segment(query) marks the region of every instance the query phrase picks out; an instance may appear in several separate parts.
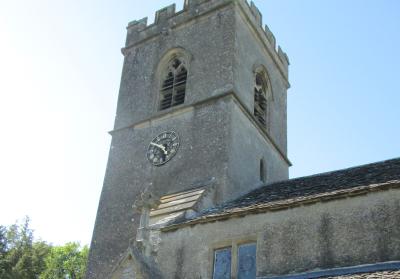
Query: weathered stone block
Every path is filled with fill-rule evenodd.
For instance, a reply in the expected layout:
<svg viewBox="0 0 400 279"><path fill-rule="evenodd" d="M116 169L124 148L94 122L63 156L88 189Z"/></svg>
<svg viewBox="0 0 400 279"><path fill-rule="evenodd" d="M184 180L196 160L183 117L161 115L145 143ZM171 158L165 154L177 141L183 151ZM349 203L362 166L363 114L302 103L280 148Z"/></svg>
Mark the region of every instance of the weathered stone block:
<svg viewBox="0 0 400 279"><path fill-rule="evenodd" d="M276 40L274 35L267 25L265 25L265 33L266 35L268 40L274 49L276 48Z"/></svg>
<svg viewBox="0 0 400 279"><path fill-rule="evenodd" d="M155 20L155 24L158 24L167 20L171 17L175 15L176 7L175 3L171 5L157 11L156 13Z"/></svg>
<svg viewBox="0 0 400 279"><path fill-rule="evenodd" d="M147 17L143 18L143 19L130 22L127 27L127 31L126 46L128 46L138 39L138 37L140 32L144 30L147 26L147 25L148 18Z"/></svg>
<svg viewBox="0 0 400 279"><path fill-rule="evenodd" d="M191 8L197 6L206 2L208 2L211 0L185 0L185 4L184 5L185 9L187 8Z"/></svg>
<svg viewBox="0 0 400 279"><path fill-rule="evenodd" d="M258 8L257 7L254 3L255 2L251 2L250 8L251 8L252 13L254 16L256 21L259 26L262 26L262 15Z"/></svg>
<svg viewBox="0 0 400 279"><path fill-rule="evenodd" d="M286 53L282 50L280 46L278 46L278 55L281 61L284 65L286 70L287 70L289 65L290 65L289 59Z"/></svg>
<svg viewBox="0 0 400 279"><path fill-rule="evenodd" d="M147 23L148 19L146 16L145 18L138 20L132 21L129 23L127 28L128 32L136 31L140 31L147 27Z"/></svg>

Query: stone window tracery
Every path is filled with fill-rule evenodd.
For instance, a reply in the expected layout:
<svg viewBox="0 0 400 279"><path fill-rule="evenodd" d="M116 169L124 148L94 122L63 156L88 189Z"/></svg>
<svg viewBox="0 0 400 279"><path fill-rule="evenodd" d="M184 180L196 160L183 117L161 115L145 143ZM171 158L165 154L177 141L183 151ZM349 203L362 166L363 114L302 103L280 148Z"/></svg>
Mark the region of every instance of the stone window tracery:
<svg viewBox="0 0 400 279"><path fill-rule="evenodd" d="M160 93L160 97L159 110L164 110L176 106L183 104L185 100L186 88L187 74L187 68L185 62L182 58L174 57L168 64L166 73L162 83Z"/></svg>

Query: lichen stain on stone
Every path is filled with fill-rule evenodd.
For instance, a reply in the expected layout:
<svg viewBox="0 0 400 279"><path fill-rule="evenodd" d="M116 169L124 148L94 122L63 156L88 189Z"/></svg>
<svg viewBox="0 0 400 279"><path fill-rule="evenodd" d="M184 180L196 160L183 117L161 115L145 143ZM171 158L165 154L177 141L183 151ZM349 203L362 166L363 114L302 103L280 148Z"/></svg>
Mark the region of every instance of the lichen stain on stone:
<svg viewBox="0 0 400 279"><path fill-rule="evenodd" d="M334 256L332 244L333 234L333 229L330 217L330 215L326 213L321 216L321 218L320 225L318 231L319 229L319 244L321 248L320 253L321 263L321 267L326 268L332 267L334 263L334 259L333 261Z"/></svg>
<svg viewBox="0 0 400 279"><path fill-rule="evenodd" d="M184 256L185 252L183 246L178 249L177 248L176 261L176 268L175 279L182 279L186 278L183 276Z"/></svg>

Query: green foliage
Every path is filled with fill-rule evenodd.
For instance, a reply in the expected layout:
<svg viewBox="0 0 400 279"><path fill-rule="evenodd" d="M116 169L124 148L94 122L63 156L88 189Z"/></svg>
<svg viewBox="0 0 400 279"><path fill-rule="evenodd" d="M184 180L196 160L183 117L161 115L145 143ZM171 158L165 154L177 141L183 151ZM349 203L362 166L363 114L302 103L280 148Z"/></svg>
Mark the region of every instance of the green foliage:
<svg viewBox="0 0 400 279"><path fill-rule="evenodd" d="M29 227L30 218L25 218L22 224L15 224L7 228L1 226L0 231L0 278L9 279L37 279L45 266L44 263L44 259L47 255L50 249L49 245L43 242L33 243L33 232Z"/></svg>
<svg viewBox="0 0 400 279"><path fill-rule="evenodd" d="M7 231L6 227L2 226L0 226L0 278L5 278L5 271L7 267L6 259L7 245L7 239L6 237Z"/></svg>
<svg viewBox="0 0 400 279"><path fill-rule="evenodd" d="M33 270L34 274L42 274L46 269L46 259L50 253L50 251L54 248L45 242L41 241L39 242L35 242L33 245L33 251L35 251L32 258L32 262ZM39 277L34 277L37 278Z"/></svg>
<svg viewBox="0 0 400 279"><path fill-rule="evenodd" d="M0 279L83 279L85 274L87 257L89 250L87 246L82 247L77 243L69 243L63 246L52 246L43 241L34 241L33 232L29 227L30 218L26 218L22 224L15 224L8 227L0 226Z"/></svg>
<svg viewBox="0 0 400 279"><path fill-rule="evenodd" d="M40 279L83 279L85 274L86 269L86 265L88 254L89 247L85 246L81 249L80 245L76 243L69 243L63 246L54 247L46 259L46 265L47 267L45 271L40 277Z"/></svg>

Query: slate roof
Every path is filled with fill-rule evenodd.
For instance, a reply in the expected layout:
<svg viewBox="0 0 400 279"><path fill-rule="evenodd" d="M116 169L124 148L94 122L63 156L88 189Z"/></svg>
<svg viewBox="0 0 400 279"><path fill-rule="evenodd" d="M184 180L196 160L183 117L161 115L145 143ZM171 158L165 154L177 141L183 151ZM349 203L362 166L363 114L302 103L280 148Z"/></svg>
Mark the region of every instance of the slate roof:
<svg viewBox="0 0 400 279"><path fill-rule="evenodd" d="M339 267L322 270L318 269L313 271L296 274L281 275L275 276L257 277L257 279L323 279L375 279L379 278L388 279L400 279L400 261L390 261L388 262L382 262L370 264L365 264L354 266L343 267Z"/></svg>
<svg viewBox="0 0 400 279"><path fill-rule="evenodd" d="M342 276L334 277L329 277L326 279L399 279L400 277L400 270L396 270L398 271L386 271L370 273L359 274Z"/></svg>
<svg viewBox="0 0 400 279"><path fill-rule="evenodd" d="M307 203L330 199L335 199L341 195L355 195L364 193L370 191L375 191L387 187L400 186L400 158L394 159L366 165L359 166L341 170L288 180L270 184L259 188L235 200L204 211L194 218L189 220L181 220L168 227L170 229L183 224L190 224L202 222L231 214L238 213L246 214L250 211L258 211L270 207L275 210L297 202Z"/></svg>

